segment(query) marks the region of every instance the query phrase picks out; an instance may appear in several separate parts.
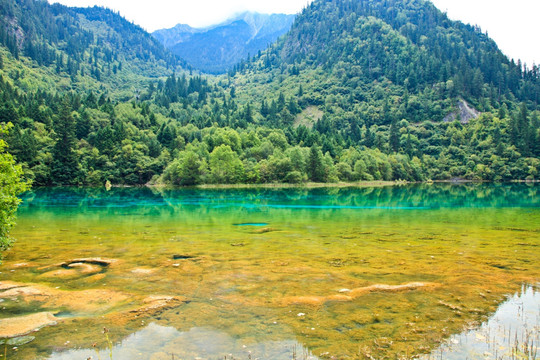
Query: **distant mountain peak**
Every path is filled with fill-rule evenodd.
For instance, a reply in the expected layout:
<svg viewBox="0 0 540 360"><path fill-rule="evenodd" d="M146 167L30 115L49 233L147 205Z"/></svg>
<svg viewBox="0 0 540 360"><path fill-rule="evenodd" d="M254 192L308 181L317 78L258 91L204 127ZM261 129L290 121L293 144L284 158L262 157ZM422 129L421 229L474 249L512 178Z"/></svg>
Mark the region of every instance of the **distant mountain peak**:
<svg viewBox="0 0 540 360"><path fill-rule="evenodd" d="M195 68L210 73L223 73L250 54L255 55L258 51L263 50L280 36L286 33L292 25L295 15L279 14L263 14L255 12L245 11L236 14L221 23L202 28L194 28L184 24L179 24L170 29L163 29L155 31L152 35L165 46L173 52L184 59Z"/></svg>
<svg viewBox="0 0 540 360"><path fill-rule="evenodd" d="M193 32L198 30L197 29L190 26L191 25L183 24L176 24L172 29L180 31L188 32L193 31ZM165 30L167 29L163 29L161 30Z"/></svg>

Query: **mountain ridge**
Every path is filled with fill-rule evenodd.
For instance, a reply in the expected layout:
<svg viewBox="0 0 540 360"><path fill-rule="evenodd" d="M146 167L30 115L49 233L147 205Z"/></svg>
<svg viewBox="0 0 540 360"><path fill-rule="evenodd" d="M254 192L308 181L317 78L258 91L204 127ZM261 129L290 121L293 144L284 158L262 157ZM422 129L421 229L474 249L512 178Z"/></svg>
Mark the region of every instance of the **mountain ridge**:
<svg viewBox="0 0 540 360"><path fill-rule="evenodd" d="M196 69L210 73L223 73L242 60L246 59L250 55L254 55L263 50L280 36L287 32L293 22L295 15L277 14L262 14L254 12L242 12L220 23L202 28L194 28L181 23L170 29L163 29L155 31L151 34L175 54L184 59Z"/></svg>
<svg viewBox="0 0 540 360"><path fill-rule="evenodd" d="M16 1L0 0L0 10L16 9L25 38L18 44L16 29L0 25L0 122L14 123L7 141L11 152L24 167L26 175L38 185L81 185L166 183L176 185L195 185L204 183L345 182L380 180L446 180L455 178L496 181L533 180L540 178L540 116L538 105L540 90L540 73L537 67L527 68L504 57L492 40L475 28L451 20L423 0L316 0L298 16L290 30L265 50L237 64L226 76L195 76L179 67L180 61L143 30L106 9L69 9L26 0L28 7L20 10ZM460 112L463 101L482 113L468 122ZM230 23L250 32L249 19Z"/></svg>
<svg viewBox="0 0 540 360"><path fill-rule="evenodd" d="M150 79L155 79L180 68L184 63L168 51L156 40L139 26L128 21L113 11L102 7L77 8L56 4L51 5L44 1L22 0L18 1L0 0L0 41L17 61L21 55L35 62L39 68L48 72L62 90L107 89L114 95L124 91L123 99L131 97L132 86L144 87ZM30 75L28 81L43 88L49 88L46 84L35 84L39 77L32 79ZM35 67L30 64L26 72L31 73Z"/></svg>

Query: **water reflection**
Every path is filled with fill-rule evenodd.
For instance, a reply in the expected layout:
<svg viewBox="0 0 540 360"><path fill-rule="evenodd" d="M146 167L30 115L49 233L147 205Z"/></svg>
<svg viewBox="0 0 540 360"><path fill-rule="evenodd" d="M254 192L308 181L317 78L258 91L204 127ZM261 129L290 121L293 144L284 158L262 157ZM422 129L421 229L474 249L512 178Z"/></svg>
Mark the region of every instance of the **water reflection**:
<svg viewBox="0 0 540 360"><path fill-rule="evenodd" d="M291 359L295 344L299 360L306 347L322 358L412 359L418 354L426 354L452 334L458 333L468 324L481 322L524 283L540 282L539 254L540 184L433 184L374 188L197 190L191 189L164 190L147 188L83 189L73 188L39 189L27 194L18 214L18 225L12 232L18 243L8 253L0 272L0 281L10 281L45 294L3 301L0 317L12 317L43 311L71 315L52 327L40 329L32 342L7 351L9 359L52 359L99 359L90 345L97 341L101 347L101 359L109 359L100 330L107 326L115 343L113 359L145 359L200 358L222 359L232 352L236 359L260 358L269 359ZM186 300L156 310L148 307L148 294ZM95 258L112 260L109 266L94 266ZM411 288L406 285L419 282L426 286ZM141 330L152 321L160 323Z"/></svg>
<svg viewBox="0 0 540 360"><path fill-rule="evenodd" d="M503 303L492 317L479 328L470 330L457 335L453 335L445 344L428 356L422 357L423 360L442 359L448 360L479 359L494 359L498 360L513 359L537 359L540 354L538 346L540 342L540 288L526 287L521 294L516 294Z"/></svg>
<svg viewBox="0 0 540 360"><path fill-rule="evenodd" d="M172 189L142 188L114 188L108 192L104 189L72 188L40 188L25 194L21 209L47 207L74 207L79 211L96 208L165 207L197 206L214 208L225 207L262 207L312 209L338 209L343 208L356 209L415 209L505 207L540 207L539 184L435 184L429 185L418 185L371 188L271 189L266 188L252 189Z"/></svg>
<svg viewBox="0 0 540 360"><path fill-rule="evenodd" d="M223 332L207 328L193 328L185 332L180 332L172 327L166 327L151 323L145 328L131 335L118 344L112 347L112 358L116 360L150 359L154 360L187 359L230 359L262 359L289 360L294 358L306 360L317 360L315 356L311 355L309 351L293 340L254 342L247 339L234 338ZM54 360L64 360L98 358L110 358L109 349L98 352L92 349L83 349L54 353L47 359Z"/></svg>

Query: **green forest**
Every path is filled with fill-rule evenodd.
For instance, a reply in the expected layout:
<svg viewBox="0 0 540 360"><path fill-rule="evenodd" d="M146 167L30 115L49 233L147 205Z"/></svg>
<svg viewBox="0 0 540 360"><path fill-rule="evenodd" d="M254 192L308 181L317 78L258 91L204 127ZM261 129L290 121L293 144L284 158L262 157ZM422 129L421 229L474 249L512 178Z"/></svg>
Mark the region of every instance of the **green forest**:
<svg viewBox="0 0 540 360"><path fill-rule="evenodd" d="M421 0L316 0L299 14L289 33L265 50L233 67L226 75L214 76L195 73L184 60L176 58L141 28L109 10L99 7L80 9L34 0L0 0L0 124L10 124L9 133L1 135L14 159L21 165L24 177L36 186L63 185L102 185L107 181L115 185L167 184L174 185L263 183L350 182L381 180L421 181L459 179L498 181L540 179L540 73L537 66L530 67L505 57L494 42L478 28L452 21L429 2Z"/></svg>

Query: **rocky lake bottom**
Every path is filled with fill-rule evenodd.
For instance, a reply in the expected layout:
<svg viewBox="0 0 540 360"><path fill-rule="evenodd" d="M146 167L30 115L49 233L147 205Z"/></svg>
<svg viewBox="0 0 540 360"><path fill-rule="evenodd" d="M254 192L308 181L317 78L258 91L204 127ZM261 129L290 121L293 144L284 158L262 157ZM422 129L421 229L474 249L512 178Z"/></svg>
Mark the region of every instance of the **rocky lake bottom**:
<svg viewBox="0 0 540 360"><path fill-rule="evenodd" d="M0 354L7 359L225 359L465 359L533 359L538 356L540 305L540 268L540 200L538 184L435 184L368 188L290 189L169 190L142 188L85 189L68 188L38 189L26 194L18 215L18 224L12 233L17 240L0 269Z"/></svg>

